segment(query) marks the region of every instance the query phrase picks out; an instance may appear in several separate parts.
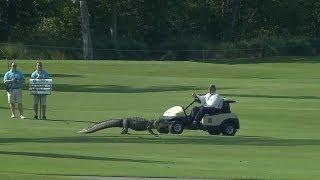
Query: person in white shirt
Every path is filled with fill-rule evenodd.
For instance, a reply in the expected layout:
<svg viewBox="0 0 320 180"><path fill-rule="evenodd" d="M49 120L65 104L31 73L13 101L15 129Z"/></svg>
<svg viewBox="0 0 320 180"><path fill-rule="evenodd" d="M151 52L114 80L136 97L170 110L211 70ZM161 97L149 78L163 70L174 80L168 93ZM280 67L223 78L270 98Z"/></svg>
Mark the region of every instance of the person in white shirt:
<svg viewBox="0 0 320 180"><path fill-rule="evenodd" d="M212 84L211 84L208 89L208 93L204 95L198 95L194 93L191 95L195 98L197 97L201 102L201 106L197 107L196 105L192 110L191 113L191 117L198 125L205 114L209 114L212 115L217 113L222 107L223 103L223 99L220 95L216 93L216 86Z"/></svg>

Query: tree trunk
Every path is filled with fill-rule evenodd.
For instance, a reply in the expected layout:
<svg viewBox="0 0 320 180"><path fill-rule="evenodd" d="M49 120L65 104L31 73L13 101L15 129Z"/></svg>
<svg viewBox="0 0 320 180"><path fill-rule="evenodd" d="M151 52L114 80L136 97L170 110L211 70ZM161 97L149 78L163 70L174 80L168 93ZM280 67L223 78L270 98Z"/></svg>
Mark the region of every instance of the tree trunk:
<svg viewBox="0 0 320 180"><path fill-rule="evenodd" d="M233 2L232 17L231 23L228 35L228 40L233 40L234 38L234 30L237 17L237 15L239 11L240 7L240 4L241 0L234 0Z"/></svg>
<svg viewBox="0 0 320 180"><path fill-rule="evenodd" d="M83 40L83 58L86 59L93 59L93 53L91 36L90 25L90 21L89 17L90 17L88 10L87 1L85 0L80 0L81 21L81 25Z"/></svg>
<svg viewBox="0 0 320 180"><path fill-rule="evenodd" d="M112 0L112 24L110 30L111 35L111 39L113 43L114 47L116 47L117 43L117 0Z"/></svg>
<svg viewBox="0 0 320 180"><path fill-rule="evenodd" d="M16 15L17 13L16 8L17 10L17 1L15 0L12 0L8 1L7 18L7 41L10 42L11 42L12 38L12 28L16 23L17 19Z"/></svg>
<svg viewBox="0 0 320 180"><path fill-rule="evenodd" d="M223 18L225 13L224 10L225 2L226 1L222 0L221 7L221 15Z"/></svg>

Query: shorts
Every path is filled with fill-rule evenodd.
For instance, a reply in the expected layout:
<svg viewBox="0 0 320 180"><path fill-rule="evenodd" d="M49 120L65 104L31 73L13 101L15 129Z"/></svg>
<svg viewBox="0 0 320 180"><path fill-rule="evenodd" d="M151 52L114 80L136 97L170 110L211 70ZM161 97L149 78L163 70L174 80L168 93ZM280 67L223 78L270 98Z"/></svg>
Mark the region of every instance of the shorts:
<svg viewBox="0 0 320 180"><path fill-rule="evenodd" d="M40 99L41 101L41 105L46 105L46 103L47 95L34 95L33 98L33 104L35 105L36 104L40 104Z"/></svg>
<svg viewBox="0 0 320 180"><path fill-rule="evenodd" d="M8 99L8 103L22 103L22 90L20 89L13 89L9 92L7 92Z"/></svg>

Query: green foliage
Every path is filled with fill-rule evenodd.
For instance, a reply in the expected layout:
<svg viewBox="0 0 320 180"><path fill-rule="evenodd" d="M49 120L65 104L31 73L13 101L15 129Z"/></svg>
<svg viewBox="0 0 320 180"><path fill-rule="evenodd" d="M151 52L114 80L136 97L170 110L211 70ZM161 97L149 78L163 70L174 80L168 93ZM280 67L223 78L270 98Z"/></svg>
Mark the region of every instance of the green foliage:
<svg viewBox="0 0 320 180"><path fill-rule="evenodd" d="M152 49L145 43L135 40L127 40L123 39L119 40L116 47L109 41L101 41L94 50L94 57L97 59L120 59L143 60L155 59L158 60L201 60L212 59L237 58L279 56L288 56L292 55L301 56L314 56L320 54L320 40L312 39L314 40L307 39L303 37L284 38L274 37L263 37L255 39L247 40L240 40L232 42L216 43L212 43L206 40L188 39L172 39L164 43L157 45L163 49ZM20 59L27 58L35 59L39 58L48 59L82 59L82 48L77 48L67 47L61 48L52 46L25 46L21 43L14 44L4 44L0 45L0 49L3 49L4 53L3 57Z"/></svg>
<svg viewBox="0 0 320 180"><path fill-rule="evenodd" d="M320 3L316 0L305 1L301 0L290 0L267 1L263 0L249 1L240 1L239 12L233 16L236 0L205 0L201 1L193 0L157 0L153 1L141 0L130 0L116 1L117 7L117 27L118 41L116 46L111 42L110 29L111 25L112 9L111 1L103 0L93 0L88 2L91 24L91 29L94 49L121 49L126 50L131 49L135 50L148 49L144 51L124 51L120 52L110 51L98 51L94 53L96 59L138 59L147 59L151 58L162 59L170 58L180 60L192 58L193 59L217 57L246 57L251 56L288 55L310 55L319 54L318 45L313 41L318 41L320 33ZM14 1L0 1L0 42L6 42L39 45L82 47L82 36L80 22L79 2L74 3L70 0L58 2L51 0L36 0L32 1L14 0ZM42 55L48 57L81 58L81 52L57 52L60 50L46 50L48 54L63 54L61 55ZM218 51L209 51L205 53L192 51L175 51L179 50L202 50L202 49ZM254 48L263 49L262 52L253 52ZM156 49L164 52L151 52ZM225 52L219 52L225 47ZM252 49L251 52L242 49ZM235 22L233 27L231 22Z"/></svg>
<svg viewBox="0 0 320 180"><path fill-rule="evenodd" d="M21 43L16 43L18 44L2 44L0 45L0 49L2 49L3 57L9 59L20 59L28 57L28 51L26 47Z"/></svg>

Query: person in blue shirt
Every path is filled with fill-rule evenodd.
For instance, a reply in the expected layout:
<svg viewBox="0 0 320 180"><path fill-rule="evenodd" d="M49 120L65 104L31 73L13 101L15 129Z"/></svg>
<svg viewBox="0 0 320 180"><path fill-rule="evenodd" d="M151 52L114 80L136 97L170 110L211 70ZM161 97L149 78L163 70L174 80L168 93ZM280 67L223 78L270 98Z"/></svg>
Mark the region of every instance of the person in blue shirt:
<svg viewBox="0 0 320 180"><path fill-rule="evenodd" d="M25 79L23 73L17 70L17 64L16 62L12 62L11 65L11 69L7 72L5 73L4 78L3 80L6 87L8 99L8 103L10 104L11 116L11 118L15 118L16 116L16 112L15 114L16 106L14 105L18 104L18 109L20 114L20 118L22 119L26 118L23 115L22 96L22 87Z"/></svg>
<svg viewBox="0 0 320 180"><path fill-rule="evenodd" d="M38 117L38 105L41 101L40 107L41 106L42 111L42 119L46 119L46 100L47 96L45 95L33 95L33 103L34 115L34 119L36 119L41 118L41 117ZM39 61L36 64L36 69L31 75L31 79L47 79L49 78L49 74L44 70L43 69L43 63Z"/></svg>

